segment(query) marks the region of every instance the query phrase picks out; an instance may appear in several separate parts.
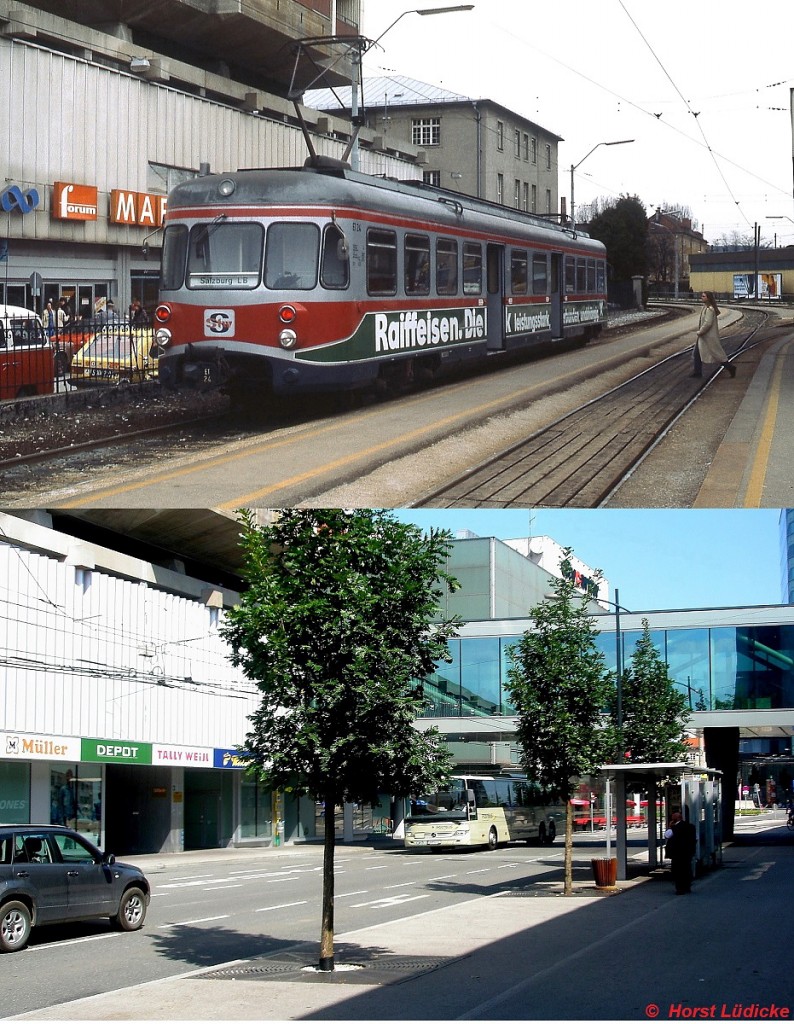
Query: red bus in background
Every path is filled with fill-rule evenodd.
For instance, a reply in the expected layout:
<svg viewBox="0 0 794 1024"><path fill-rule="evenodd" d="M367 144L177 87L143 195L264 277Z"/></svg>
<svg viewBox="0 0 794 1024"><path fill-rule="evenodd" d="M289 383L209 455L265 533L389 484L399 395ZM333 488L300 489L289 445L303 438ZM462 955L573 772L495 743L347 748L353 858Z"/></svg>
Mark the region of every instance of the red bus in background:
<svg viewBox="0 0 794 1024"><path fill-rule="evenodd" d="M34 311L21 307L0 305L0 400L14 399L29 396L53 394L55 385L55 371L54 348L44 331L40 317Z"/></svg>

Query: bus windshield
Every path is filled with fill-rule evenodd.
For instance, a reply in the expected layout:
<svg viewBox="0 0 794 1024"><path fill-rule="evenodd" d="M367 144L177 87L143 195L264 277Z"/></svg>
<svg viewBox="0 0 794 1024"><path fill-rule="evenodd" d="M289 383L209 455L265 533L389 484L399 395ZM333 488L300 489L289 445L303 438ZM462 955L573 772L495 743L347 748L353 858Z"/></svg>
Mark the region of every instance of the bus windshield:
<svg viewBox="0 0 794 1024"><path fill-rule="evenodd" d="M454 782L450 788L436 792L422 795L411 799L410 809L406 819L419 821L436 820L466 820L468 807L466 790Z"/></svg>

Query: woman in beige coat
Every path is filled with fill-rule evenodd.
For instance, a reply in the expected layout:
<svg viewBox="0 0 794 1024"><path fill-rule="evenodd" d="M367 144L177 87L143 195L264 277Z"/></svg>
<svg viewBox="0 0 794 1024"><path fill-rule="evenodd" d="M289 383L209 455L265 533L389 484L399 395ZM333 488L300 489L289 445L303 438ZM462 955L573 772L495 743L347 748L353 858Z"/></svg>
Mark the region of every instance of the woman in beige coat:
<svg viewBox="0 0 794 1024"><path fill-rule="evenodd" d="M729 362L720 340L719 329L717 321L720 312L718 308L712 292L705 291L700 295L703 306L700 317L700 321L693 353L694 365L693 377L702 377L702 363L719 362L729 373L732 378L736 376L736 368Z"/></svg>

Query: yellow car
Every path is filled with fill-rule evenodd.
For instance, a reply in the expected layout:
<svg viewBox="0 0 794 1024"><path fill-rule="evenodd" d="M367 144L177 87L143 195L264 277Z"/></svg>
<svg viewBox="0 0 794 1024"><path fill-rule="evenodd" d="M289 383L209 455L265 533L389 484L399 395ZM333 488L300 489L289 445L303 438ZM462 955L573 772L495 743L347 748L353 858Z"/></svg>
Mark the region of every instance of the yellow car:
<svg viewBox="0 0 794 1024"><path fill-rule="evenodd" d="M100 327L95 335L74 354L70 370L72 383L77 387L100 385L125 385L155 378L157 374L157 361L158 349L154 342L153 330L148 327L132 327L121 322L115 323L111 322Z"/></svg>

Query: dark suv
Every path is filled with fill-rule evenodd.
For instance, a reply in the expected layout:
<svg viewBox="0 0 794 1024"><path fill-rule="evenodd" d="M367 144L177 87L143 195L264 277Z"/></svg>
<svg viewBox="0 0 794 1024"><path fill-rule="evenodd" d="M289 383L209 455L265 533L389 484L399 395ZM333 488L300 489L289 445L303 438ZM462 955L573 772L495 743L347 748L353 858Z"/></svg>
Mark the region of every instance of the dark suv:
<svg viewBox="0 0 794 1024"><path fill-rule="evenodd" d="M150 898L150 886L142 872L134 866L117 862L112 854L104 854L78 833L65 827L50 825L0 825L0 951L13 952L26 946L32 926L107 916L116 927L126 931L138 930L143 924Z"/></svg>

